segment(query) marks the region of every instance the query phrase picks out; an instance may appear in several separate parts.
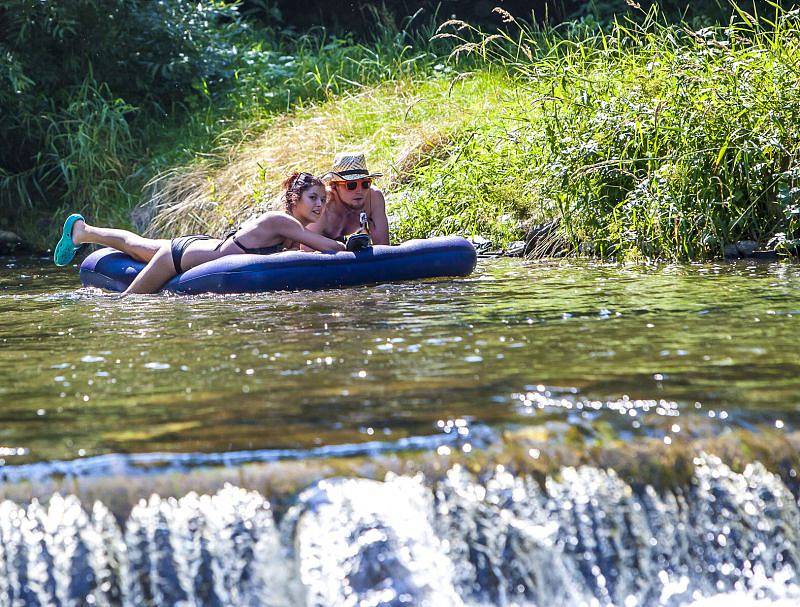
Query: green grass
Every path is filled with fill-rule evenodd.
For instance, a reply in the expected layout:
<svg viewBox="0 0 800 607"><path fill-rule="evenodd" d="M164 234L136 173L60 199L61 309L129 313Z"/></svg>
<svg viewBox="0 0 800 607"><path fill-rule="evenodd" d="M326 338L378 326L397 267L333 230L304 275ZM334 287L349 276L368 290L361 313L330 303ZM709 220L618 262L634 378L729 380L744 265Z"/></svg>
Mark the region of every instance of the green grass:
<svg viewBox="0 0 800 607"><path fill-rule="evenodd" d="M448 77L407 77L342 95L295 110L289 115L273 121L268 129L219 155L197 161L163 180L159 185L158 201L163 201L153 224L153 233L167 235L202 229L220 233L249 213L273 207L279 186L285 175L294 170L308 170L320 174L329 168L334 152L346 149L360 149L366 152L371 169L386 175L377 182L390 194L390 212L398 214L393 219L395 240L404 237L401 205L397 204L409 191L406 187L409 176L423 170L441 152L447 153L451 145L492 109L492 100L507 84L504 76L484 71L454 85ZM423 205L418 205L409 221L425 230L430 227L421 216ZM442 226L443 231L462 231L458 228ZM491 221L495 212L484 213ZM412 236L420 231L411 229Z"/></svg>
<svg viewBox="0 0 800 607"><path fill-rule="evenodd" d="M407 205L406 217L420 217L429 228L446 221L451 207L460 209L455 223L476 231L484 220L476 204L499 209L496 222L483 228L501 237L505 229L499 218L559 219L561 235L573 249L606 258L691 260L721 256L723 245L747 238L765 242L777 234L792 237L797 227L800 169L795 158L800 138L800 67L800 23L797 11L785 13L777 9L772 20L737 12L728 26L693 31L687 27L661 24L653 11L639 23L617 23L608 31L570 26L544 31L514 21L508 33L490 36L455 22L457 50L479 56L486 64L507 74L513 83L498 100L494 110L471 136L456 143L444 159L412 175L412 201L420 201L433 191L447 204L425 203L420 214ZM425 230L411 221L403 225L404 235Z"/></svg>

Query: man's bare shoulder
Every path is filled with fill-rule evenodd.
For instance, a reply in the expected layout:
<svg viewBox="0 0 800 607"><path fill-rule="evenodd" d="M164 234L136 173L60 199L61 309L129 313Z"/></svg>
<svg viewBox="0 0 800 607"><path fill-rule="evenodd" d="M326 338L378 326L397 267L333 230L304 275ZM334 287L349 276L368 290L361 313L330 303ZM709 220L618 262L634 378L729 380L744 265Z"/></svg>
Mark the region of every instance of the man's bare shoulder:
<svg viewBox="0 0 800 607"><path fill-rule="evenodd" d="M385 197L383 193L380 189L375 186L371 186L371 204L380 208L385 208Z"/></svg>

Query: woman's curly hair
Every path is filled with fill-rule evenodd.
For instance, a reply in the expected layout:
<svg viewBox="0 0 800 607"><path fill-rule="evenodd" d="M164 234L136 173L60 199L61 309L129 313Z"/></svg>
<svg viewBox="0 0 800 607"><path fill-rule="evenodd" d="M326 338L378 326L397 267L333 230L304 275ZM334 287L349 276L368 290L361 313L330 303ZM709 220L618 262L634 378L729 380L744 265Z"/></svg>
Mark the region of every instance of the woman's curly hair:
<svg viewBox="0 0 800 607"><path fill-rule="evenodd" d="M322 180L310 173L304 172L295 172L286 178L282 185L284 192L282 196L285 211L291 215L295 206L304 192L311 187L318 186L324 187Z"/></svg>

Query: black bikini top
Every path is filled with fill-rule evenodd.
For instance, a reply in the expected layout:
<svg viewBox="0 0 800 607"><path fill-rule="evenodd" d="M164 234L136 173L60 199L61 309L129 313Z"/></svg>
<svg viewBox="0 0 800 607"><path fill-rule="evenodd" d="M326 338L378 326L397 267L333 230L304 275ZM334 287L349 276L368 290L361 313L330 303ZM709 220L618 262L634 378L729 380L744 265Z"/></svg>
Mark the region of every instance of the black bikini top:
<svg viewBox="0 0 800 607"><path fill-rule="evenodd" d="M237 229L227 234L218 247L219 249L230 237L236 245L245 253L250 254L265 255L269 255L280 252L284 248L282 244L279 244L266 247L247 247L240 243L235 236L238 231L238 227Z"/></svg>

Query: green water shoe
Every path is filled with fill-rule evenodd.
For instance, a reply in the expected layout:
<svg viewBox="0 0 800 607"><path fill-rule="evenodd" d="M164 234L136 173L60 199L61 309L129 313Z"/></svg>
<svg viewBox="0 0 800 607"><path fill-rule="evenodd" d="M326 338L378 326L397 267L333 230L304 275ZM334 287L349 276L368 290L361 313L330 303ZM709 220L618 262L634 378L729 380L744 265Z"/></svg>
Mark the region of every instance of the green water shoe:
<svg viewBox="0 0 800 607"><path fill-rule="evenodd" d="M54 250L54 261L57 266L66 266L73 258L78 248L74 243L72 239L72 230L76 221L80 220L85 221L82 215L76 213L70 215L66 220L64 224L61 237Z"/></svg>

